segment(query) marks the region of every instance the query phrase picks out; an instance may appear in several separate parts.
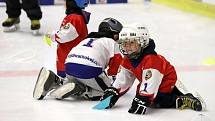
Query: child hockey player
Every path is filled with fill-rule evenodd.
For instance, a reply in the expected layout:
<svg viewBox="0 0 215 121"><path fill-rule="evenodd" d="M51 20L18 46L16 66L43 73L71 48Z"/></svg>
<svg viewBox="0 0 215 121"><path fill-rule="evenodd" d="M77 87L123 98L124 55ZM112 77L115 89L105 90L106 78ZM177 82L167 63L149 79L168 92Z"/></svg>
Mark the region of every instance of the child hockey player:
<svg viewBox="0 0 215 121"><path fill-rule="evenodd" d="M90 14L90 13L82 10L86 7L88 6L89 0L66 0L66 13L67 15L63 20L61 24L61 26L59 30L48 33L47 34L46 36L50 38L53 41L57 41L58 44L57 49L57 62L56 60L57 72L58 76L64 77L66 76L65 71L64 63L67 56L72 49L74 47L84 39L86 38L88 33L87 26L89 20Z"/></svg>
<svg viewBox="0 0 215 121"><path fill-rule="evenodd" d="M149 38L149 34L147 29L143 26L139 26L135 27L131 27L123 28L120 34L119 45L120 43L120 49L123 55L125 56L121 63L119 73L117 74L115 82L113 83L113 87L109 87L109 88L105 90L102 100L106 99L108 97L112 96L110 99L110 104L105 108L111 108L117 102L118 98L127 92L132 85L136 78L139 82L136 91L136 95L134 99L128 112L136 114L145 114L148 107L161 108L177 108L181 109L188 108L198 111L201 111L203 107L199 99L195 97L190 93L186 94L181 93L175 85L177 80L176 72L174 68L163 56L158 54L155 50L155 44L153 40Z"/></svg>
<svg viewBox="0 0 215 121"><path fill-rule="evenodd" d="M47 94L49 92L54 88L50 95L58 99L62 99L70 96L74 96L83 97L87 99L95 100L99 100L103 94L104 90L108 88L112 84L112 80L107 77L115 74L116 75L118 68L122 58L119 50L118 45L116 42L119 38L119 33L122 28L122 24L114 18L106 18L100 23L99 27L98 32L91 32L86 39L81 42L75 47L69 53L65 63L65 71L67 75L66 78L62 79L60 78L51 71L42 68L40 72L34 89L33 96L36 99L43 99ZM107 75L105 71L107 68Z"/></svg>
<svg viewBox="0 0 215 121"><path fill-rule="evenodd" d="M6 0L6 13L8 14L8 18L2 23L2 25L4 28L3 32L9 32L16 31L19 27L20 19L19 17L21 13L21 9L23 8L23 10L24 10L31 21L31 29L33 32L33 34L37 34L40 28L40 21L39 21L42 17L42 13L39 5L38 0L22 0L22 2L19 1L21 0Z"/></svg>

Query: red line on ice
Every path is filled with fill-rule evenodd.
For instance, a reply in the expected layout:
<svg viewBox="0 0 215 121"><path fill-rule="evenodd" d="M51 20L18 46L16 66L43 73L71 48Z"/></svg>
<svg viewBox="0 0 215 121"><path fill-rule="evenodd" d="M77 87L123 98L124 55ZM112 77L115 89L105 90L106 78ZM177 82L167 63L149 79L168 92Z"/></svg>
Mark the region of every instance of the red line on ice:
<svg viewBox="0 0 215 121"><path fill-rule="evenodd" d="M0 78L9 77L24 77L35 76L36 78L37 74L38 76L39 70L16 70L18 71L14 70L3 71L5 70L1 71L0 72ZM207 71L215 71L215 65L211 65L207 66L205 65L201 65L199 66L177 66L175 67L177 72L192 72Z"/></svg>
<svg viewBox="0 0 215 121"><path fill-rule="evenodd" d="M12 70L13 71L10 70L8 71L0 71L0 78L7 77L21 77L32 76L36 76L39 72L39 70L23 70L25 71L21 70L16 70L18 71Z"/></svg>

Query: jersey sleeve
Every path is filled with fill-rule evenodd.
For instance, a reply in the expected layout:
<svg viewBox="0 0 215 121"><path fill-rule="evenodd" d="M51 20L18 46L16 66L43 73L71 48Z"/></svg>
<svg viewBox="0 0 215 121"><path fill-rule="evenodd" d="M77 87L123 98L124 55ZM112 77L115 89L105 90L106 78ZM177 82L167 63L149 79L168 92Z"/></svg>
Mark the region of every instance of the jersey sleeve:
<svg viewBox="0 0 215 121"><path fill-rule="evenodd" d="M117 53L119 54L115 54L111 59L110 57L109 65L108 63L109 67L107 71L107 74L110 76L117 75L118 70L122 60L122 58L121 54Z"/></svg>
<svg viewBox="0 0 215 121"><path fill-rule="evenodd" d="M142 82L140 83L139 94L139 95L144 96L146 96L150 98L151 99L153 99L156 95L158 91L160 85L163 77L163 74L161 73L156 69L155 69L149 68L151 69L144 69L142 73Z"/></svg>
<svg viewBox="0 0 215 121"><path fill-rule="evenodd" d="M120 94L121 95L125 94L130 88L133 84L135 80L135 78L136 78L132 72L122 66L120 66L119 71L119 72L116 77L116 79L113 84L113 87L117 88L119 90Z"/></svg>
<svg viewBox="0 0 215 121"><path fill-rule="evenodd" d="M69 16L64 19L59 30L55 32L55 36L54 36L56 41L60 43L64 43L69 42L74 40L81 35L82 31L80 30L84 30L86 29L86 25L82 19L81 16L76 16L72 15L74 16ZM86 32L85 34L87 34Z"/></svg>
<svg viewBox="0 0 215 121"><path fill-rule="evenodd" d="M162 61L161 61L156 57L158 56L149 56L145 58L144 66L145 65L142 69L143 69L142 74L142 80L140 84L138 85L139 87L138 91L139 95L144 96L150 97L148 98L152 100L156 96L159 89L159 87L162 81L164 75L162 70L163 70L164 67Z"/></svg>
<svg viewBox="0 0 215 121"><path fill-rule="evenodd" d="M73 40L77 38L79 35L75 27L71 23L67 23L67 24L61 27L60 30L55 33L55 37L57 42L61 43L65 43Z"/></svg>
<svg viewBox="0 0 215 121"><path fill-rule="evenodd" d="M111 40L109 39L105 45L107 46L107 48L109 51L110 61L109 59L108 67L109 67L107 71L107 74L110 76L116 75L119 67L121 63L122 59L122 55L121 55L119 50L119 46L115 41L111 39Z"/></svg>

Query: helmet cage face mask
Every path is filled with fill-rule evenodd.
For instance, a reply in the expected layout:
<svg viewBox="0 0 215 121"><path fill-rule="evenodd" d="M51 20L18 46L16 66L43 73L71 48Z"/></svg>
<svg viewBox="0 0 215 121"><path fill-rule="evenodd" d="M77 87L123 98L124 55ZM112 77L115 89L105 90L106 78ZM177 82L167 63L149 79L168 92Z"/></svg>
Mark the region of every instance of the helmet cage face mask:
<svg viewBox="0 0 215 121"><path fill-rule="evenodd" d="M127 56L131 59L136 59L141 55L141 51L148 46L149 42L148 43L149 39L147 38L145 38L142 36L138 37L132 38L127 38L119 39L118 44L119 42L119 47L120 51L122 54Z"/></svg>
<svg viewBox="0 0 215 121"><path fill-rule="evenodd" d="M119 44L120 50L123 55L129 55L127 56L131 55L135 55L139 53L141 49L141 43L140 39L142 38L139 37L135 37L137 38L126 38L122 40L122 39L119 40Z"/></svg>

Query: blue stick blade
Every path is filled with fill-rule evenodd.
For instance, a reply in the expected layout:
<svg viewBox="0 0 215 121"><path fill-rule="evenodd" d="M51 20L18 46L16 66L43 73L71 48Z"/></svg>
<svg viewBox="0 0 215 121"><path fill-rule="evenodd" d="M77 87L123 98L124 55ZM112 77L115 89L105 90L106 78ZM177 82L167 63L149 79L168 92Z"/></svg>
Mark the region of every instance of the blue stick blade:
<svg viewBox="0 0 215 121"><path fill-rule="evenodd" d="M110 96L103 100L93 107L93 109L103 110L104 109L108 107L110 103L110 101L113 95Z"/></svg>

